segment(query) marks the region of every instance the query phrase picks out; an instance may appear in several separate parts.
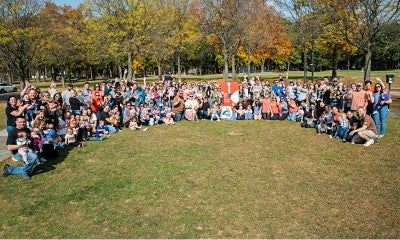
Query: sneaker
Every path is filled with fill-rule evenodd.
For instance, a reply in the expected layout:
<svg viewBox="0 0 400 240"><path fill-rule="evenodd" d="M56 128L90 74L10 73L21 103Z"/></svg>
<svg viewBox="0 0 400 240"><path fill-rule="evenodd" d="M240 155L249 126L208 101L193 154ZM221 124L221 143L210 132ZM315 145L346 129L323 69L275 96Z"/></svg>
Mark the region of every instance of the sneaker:
<svg viewBox="0 0 400 240"><path fill-rule="evenodd" d="M383 135L379 135L378 138L383 138L385 136Z"/></svg>
<svg viewBox="0 0 400 240"><path fill-rule="evenodd" d="M379 143L378 137L376 136L372 138L374 142L375 143Z"/></svg>
<svg viewBox="0 0 400 240"><path fill-rule="evenodd" d="M217 119L217 121L220 121L220 119Z"/></svg>
<svg viewBox="0 0 400 240"><path fill-rule="evenodd" d="M346 139L342 139L343 142L346 142Z"/></svg>
<svg viewBox="0 0 400 240"><path fill-rule="evenodd" d="M331 135L329 135L329 138L333 138L333 136Z"/></svg>
<svg viewBox="0 0 400 240"><path fill-rule="evenodd" d="M13 155L11 158L12 161L18 162L18 161Z"/></svg>
<svg viewBox="0 0 400 240"><path fill-rule="evenodd" d="M22 177L24 180L29 180L32 178L27 174L23 174Z"/></svg>
<svg viewBox="0 0 400 240"><path fill-rule="evenodd" d="M352 141L351 144L355 144L356 143Z"/></svg>
<svg viewBox="0 0 400 240"><path fill-rule="evenodd" d="M364 146L368 147L369 146L374 143L374 140L372 139L369 140L364 143Z"/></svg>
<svg viewBox="0 0 400 240"><path fill-rule="evenodd" d="M5 177L9 175L8 169L9 165L7 164L5 164L3 170L3 174L2 172L3 177Z"/></svg>
<svg viewBox="0 0 400 240"><path fill-rule="evenodd" d="M149 128L145 128L141 131L147 131L148 129Z"/></svg>
<svg viewBox="0 0 400 240"><path fill-rule="evenodd" d="M39 160L41 163L44 163L48 161L44 158L42 157L41 156Z"/></svg>

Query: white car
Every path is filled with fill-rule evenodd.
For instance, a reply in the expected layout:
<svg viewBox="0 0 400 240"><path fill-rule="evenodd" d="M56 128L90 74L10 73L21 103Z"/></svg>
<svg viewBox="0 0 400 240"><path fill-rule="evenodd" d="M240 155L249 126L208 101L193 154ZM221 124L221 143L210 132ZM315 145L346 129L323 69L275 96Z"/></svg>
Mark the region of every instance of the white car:
<svg viewBox="0 0 400 240"><path fill-rule="evenodd" d="M10 92L14 92L18 90L17 87L8 83L0 83L0 93Z"/></svg>

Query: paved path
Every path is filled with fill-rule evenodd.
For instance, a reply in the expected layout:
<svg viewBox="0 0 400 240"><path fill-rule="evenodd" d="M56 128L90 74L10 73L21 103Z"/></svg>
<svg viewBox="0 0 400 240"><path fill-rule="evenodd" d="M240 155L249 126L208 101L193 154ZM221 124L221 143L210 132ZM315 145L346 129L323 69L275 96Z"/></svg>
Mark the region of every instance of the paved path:
<svg viewBox="0 0 400 240"><path fill-rule="evenodd" d="M4 130L0 130L0 162L1 162L7 159L11 156L9 152L6 148L6 146L7 134L6 129L2 129Z"/></svg>

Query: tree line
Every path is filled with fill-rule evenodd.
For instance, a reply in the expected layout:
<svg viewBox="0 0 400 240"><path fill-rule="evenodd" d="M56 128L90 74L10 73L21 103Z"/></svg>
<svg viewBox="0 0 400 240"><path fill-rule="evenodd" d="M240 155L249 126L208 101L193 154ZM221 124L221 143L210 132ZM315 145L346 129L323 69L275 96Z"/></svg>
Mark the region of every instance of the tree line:
<svg viewBox="0 0 400 240"><path fill-rule="evenodd" d="M261 71L298 69L304 71L305 81L309 72L332 69L332 77L336 77L338 68L357 69L364 68L364 80L368 79L372 67L376 69L391 69L399 67L400 53L399 41L400 37L399 8L399 0L276 0L272 2L261 0L89 0L74 8L67 5L59 6L49 1L35 0L3 0L0 4L0 77L11 82L19 82L23 85L25 80L33 78L40 80L42 76L51 76L53 81L60 79L63 83L77 77L92 78L99 76L133 79L136 74L150 75L155 74L160 77L165 73L174 73L180 78L183 73L193 72L197 74L212 73L222 73L226 81L231 71L233 79L237 78L238 68L245 65L248 72L251 66L258 66Z"/></svg>

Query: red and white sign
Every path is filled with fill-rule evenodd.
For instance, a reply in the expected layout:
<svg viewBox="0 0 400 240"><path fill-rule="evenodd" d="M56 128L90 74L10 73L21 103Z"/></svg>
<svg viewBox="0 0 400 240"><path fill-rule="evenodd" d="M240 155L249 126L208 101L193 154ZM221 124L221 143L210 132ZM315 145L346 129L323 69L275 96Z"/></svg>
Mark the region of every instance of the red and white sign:
<svg viewBox="0 0 400 240"><path fill-rule="evenodd" d="M235 106L239 101L239 86L238 82L221 82L220 84L221 90L224 96L223 103L222 105L225 106Z"/></svg>

